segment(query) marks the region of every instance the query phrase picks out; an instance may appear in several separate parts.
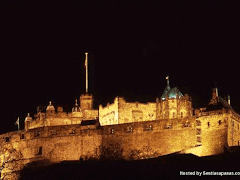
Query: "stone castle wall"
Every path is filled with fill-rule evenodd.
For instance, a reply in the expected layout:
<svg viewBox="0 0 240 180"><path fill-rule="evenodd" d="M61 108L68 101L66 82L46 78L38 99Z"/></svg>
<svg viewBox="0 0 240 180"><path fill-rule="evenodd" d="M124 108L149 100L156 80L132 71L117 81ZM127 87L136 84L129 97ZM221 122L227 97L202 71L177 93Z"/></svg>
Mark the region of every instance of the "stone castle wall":
<svg viewBox="0 0 240 180"><path fill-rule="evenodd" d="M164 100L158 101L160 100L157 100L157 105L156 103L157 111L156 113L157 119L165 119L170 118L170 119L174 118L189 117L193 115L192 111L193 111L192 107L192 103L189 96L187 95L186 95L182 97L177 96L177 98L173 98L169 99L168 97Z"/></svg>
<svg viewBox="0 0 240 180"><path fill-rule="evenodd" d="M204 112L200 116L196 118L196 130L197 142L200 146L197 148L187 150L186 153L190 153L194 154L198 156L208 156L223 153L228 144L227 142L228 122L228 118L229 114L225 113L221 110L216 111Z"/></svg>
<svg viewBox="0 0 240 180"><path fill-rule="evenodd" d="M233 112L231 112L228 118L228 144L230 147L233 146L240 146L240 119L239 115Z"/></svg>
<svg viewBox="0 0 240 180"><path fill-rule="evenodd" d="M69 113L63 112L55 112L50 115L49 115L46 113L39 113L36 115L36 119L33 120L28 122L28 129L32 129L47 126L60 126L64 125L81 124L82 121L85 120L97 119L98 117L98 110L91 109L89 110L86 109L86 110L79 112L73 112Z"/></svg>
<svg viewBox="0 0 240 180"><path fill-rule="evenodd" d="M1 165L5 162L8 166L2 170L2 174L14 171L21 170L26 163L30 163L34 161L47 160L52 163L68 160L75 160L93 158L99 158L104 157L110 159L116 159L120 158L129 159L137 159L155 157L180 151L196 146L195 127L195 119L183 118L171 120L171 125L168 120L158 120L146 122L130 123L125 124L104 126L98 128L94 125L89 125L85 126L75 125L48 127L48 126L40 128L7 133L0 136L1 144L2 145L0 149L1 153ZM185 126L187 122L190 126Z"/></svg>
<svg viewBox="0 0 240 180"><path fill-rule="evenodd" d="M136 102L132 103L130 102L126 102L123 98L117 97L116 97L113 104L109 104L105 107L99 106L99 120L101 125L108 125L119 124L135 122L147 121L151 121L156 119L156 103L142 103Z"/></svg>

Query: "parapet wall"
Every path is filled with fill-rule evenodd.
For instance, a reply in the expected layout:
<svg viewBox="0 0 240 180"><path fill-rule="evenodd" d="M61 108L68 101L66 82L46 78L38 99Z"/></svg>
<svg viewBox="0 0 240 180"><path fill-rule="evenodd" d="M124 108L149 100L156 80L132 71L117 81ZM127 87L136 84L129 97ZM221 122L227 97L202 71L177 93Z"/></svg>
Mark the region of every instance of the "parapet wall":
<svg viewBox="0 0 240 180"><path fill-rule="evenodd" d="M117 155L126 159L139 159L155 157L185 150L196 146L195 125L195 119L193 118L191 119L174 119L170 122L167 120L161 120L145 122L132 123L116 125L106 126L103 127L102 147L109 150L108 152L119 150L116 153ZM113 150L112 147L116 147Z"/></svg>

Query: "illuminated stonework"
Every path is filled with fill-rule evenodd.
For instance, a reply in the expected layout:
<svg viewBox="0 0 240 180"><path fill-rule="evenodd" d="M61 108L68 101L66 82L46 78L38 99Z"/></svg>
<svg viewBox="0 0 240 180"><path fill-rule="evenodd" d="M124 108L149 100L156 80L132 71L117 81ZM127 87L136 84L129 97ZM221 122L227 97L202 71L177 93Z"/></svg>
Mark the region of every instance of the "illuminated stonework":
<svg viewBox="0 0 240 180"><path fill-rule="evenodd" d="M137 102L126 102L123 97L116 97L113 103L103 107L100 105L98 110L93 109L93 99L92 95L84 94L80 96L80 107L77 100L71 112L64 112L62 107L55 108L51 101L48 105L45 112L39 108L35 118L31 118L29 113L25 120L25 129L13 132L5 133L0 136L1 147L0 148L0 167L2 167L1 178L9 176L13 179L18 179L18 172L26 165L32 162L44 160L49 164L60 162L66 160L86 160L90 158L101 159L121 159L132 160L156 157L173 153L190 153L200 156L206 156L224 153L225 148L240 145L240 137L239 133L240 123L240 116L234 111L229 102L218 96L217 88L214 88L212 98L208 106L193 111L191 98L187 94L183 95L177 88L170 88L169 81L167 77L167 85L161 97L156 99L156 102L141 103Z"/></svg>

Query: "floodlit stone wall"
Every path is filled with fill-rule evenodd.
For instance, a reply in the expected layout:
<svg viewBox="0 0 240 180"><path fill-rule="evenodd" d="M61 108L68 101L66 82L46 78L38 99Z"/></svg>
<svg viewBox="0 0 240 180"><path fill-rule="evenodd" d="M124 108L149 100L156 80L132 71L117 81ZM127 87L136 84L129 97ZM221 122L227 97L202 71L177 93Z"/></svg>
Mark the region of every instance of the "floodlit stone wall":
<svg viewBox="0 0 240 180"><path fill-rule="evenodd" d="M113 159L115 154L119 158L130 159L140 159L160 156L184 150L196 146L195 129L195 119L174 119L170 122L167 120L162 120L143 122L131 123L115 125L103 126L102 144L102 148L109 150L106 152L113 152L105 155L111 156L107 158ZM187 122L190 126L185 126Z"/></svg>
<svg viewBox="0 0 240 180"><path fill-rule="evenodd" d="M46 116L47 113L39 113L36 115L36 119L34 119L31 121L27 122L28 124L25 128L27 127L27 129L32 129L47 126L60 126L64 125L81 124L82 121L85 120L97 119L98 117L98 110L90 109L92 110L86 110L79 112L72 112L68 113L64 112L59 112L53 113L50 115Z"/></svg>
<svg viewBox="0 0 240 180"><path fill-rule="evenodd" d="M169 100L168 96L165 100L158 100L157 103L156 107L157 107L156 113L157 119L165 119L170 118L170 119L174 118L178 118L187 117L193 116L193 112L192 103L190 98L187 94L181 97L177 96L176 98L170 98Z"/></svg>
<svg viewBox="0 0 240 180"><path fill-rule="evenodd" d="M0 152L0 165L7 164L2 172L4 174L19 170L26 164L34 161L47 160L51 163L54 163L66 160L75 160L93 158L100 159L98 158L116 159L120 158L127 159L137 159L153 157L168 154L196 146L195 129L195 122L194 118L190 119L186 118L181 119L174 119L170 122L167 120L163 120L144 122L140 122L105 126L97 128L97 126L93 125L82 126L78 125L56 126L48 126L40 128L18 131L4 134L0 136L1 145Z"/></svg>
<svg viewBox="0 0 240 180"><path fill-rule="evenodd" d="M231 146L240 146L240 119L239 115L235 114L237 113L232 112L231 113L228 118L229 119L228 122L228 145Z"/></svg>
<svg viewBox="0 0 240 180"><path fill-rule="evenodd" d="M198 148L190 149L185 152L190 153L197 155L198 156L208 156L218 154L220 154L224 152L224 148L226 148L228 144L227 143L228 122L228 118L229 114L224 112L223 110L219 110L215 111L203 112L196 118L196 133L197 143L199 146Z"/></svg>
<svg viewBox="0 0 240 180"><path fill-rule="evenodd" d="M114 101L111 105L109 104L108 103L106 107L102 107L102 105L99 106L99 121L101 125L101 126L108 125L116 124L120 123L118 121L118 113L119 109L118 111L119 105L119 99L117 96L114 100Z"/></svg>
<svg viewBox="0 0 240 180"><path fill-rule="evenodd" d="M107 125L119 124L135 122L150 121L155 120L156 118L156 103L151 103L127 102L123 99L125 98L117 97L116 97L113 103L109 105L109 103L106 107L102 107L102 105L99 106L99 119L100 123L102 126Z"/></svg>

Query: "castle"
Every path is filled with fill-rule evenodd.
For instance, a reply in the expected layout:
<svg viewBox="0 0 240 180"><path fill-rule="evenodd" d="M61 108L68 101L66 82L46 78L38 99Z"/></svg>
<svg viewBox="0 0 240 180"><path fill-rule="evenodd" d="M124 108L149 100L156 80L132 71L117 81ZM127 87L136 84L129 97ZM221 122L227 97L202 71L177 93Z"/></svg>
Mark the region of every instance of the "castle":
<svg viewBox="0 0 240 180"><path fill-rule="evenodd" d="M155 102L142 103L136 102L128 102L122 97L116 97L113 103L106 106L99 105L99 109L93 109L93 96L88 93L86 77L86 93L81 95L79 105L77 100L71 112L63 112L63 107L54 107L50 100L46 110L38 108L37 113L33 118L28 114L25 120L25 128L14 132L10 132L0 135L1 146L0 149L0 157L1 177L7 177L10 179L17 179L20 171L31 162L47 160L48 163L56 163L68 160L86 160L90 158L101 159L101 158L112 159L122 159L131 160L152 158L173 153L192 154L199 156L208 156L223 153L225 148L240 145L240 117L233 109L230 104L230 98L226 100L219 96L217 87L212 90L212 97L209 103L206 107L194 110L192 106L192 99L188 94L183 95L176 87L170 88L169 77L166 77L167 85L161 97L157 98Z"/></svg>

